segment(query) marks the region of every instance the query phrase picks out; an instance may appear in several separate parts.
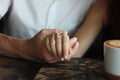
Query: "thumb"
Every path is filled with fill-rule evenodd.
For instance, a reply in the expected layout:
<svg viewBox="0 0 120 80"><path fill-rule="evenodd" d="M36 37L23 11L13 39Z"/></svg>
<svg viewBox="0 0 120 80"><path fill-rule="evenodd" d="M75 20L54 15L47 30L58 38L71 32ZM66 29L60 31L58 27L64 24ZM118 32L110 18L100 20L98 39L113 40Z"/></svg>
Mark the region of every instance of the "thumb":
<svg viewBox="0 0 120 80"><path fill-rule="evenodd" d="M70 48L72 48L77 41L77 39L78 38L74 37L70 39L69 44Z"/></svg>

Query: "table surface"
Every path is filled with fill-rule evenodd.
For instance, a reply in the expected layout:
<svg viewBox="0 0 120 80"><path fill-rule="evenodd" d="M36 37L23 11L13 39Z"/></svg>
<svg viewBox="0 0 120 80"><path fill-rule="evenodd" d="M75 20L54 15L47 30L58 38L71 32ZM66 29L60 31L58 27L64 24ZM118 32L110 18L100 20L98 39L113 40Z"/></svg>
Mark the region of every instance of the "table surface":
<svg viewBox="0 0 120 80"><path fill-rule="evenodd" d="M39 71L35 78L35 80L109 80L105 78L103 72L103 65L102 61L94 59L79 59L75 58L77 59L73 59L69 62L63 62L52 64L44 64Z"/></svg>
<svg viewBox="0 0 120 80"><path fill-rule="evenodd" d="M41 66L41 64L38 64L38 63L26 60L13 58L5 57L1 57L0 55L0 80L33 80L34 78L38 72Z"/></svg>
<svg viewBox="0 0 120 80"><path fill-rule="evenodd" d="M5 57L0 57L0 80L108 80L104 77L103 72L103 65L102 61L94 59L76 59L78 58L73 59L69 62L62 62L51 64L42 63L38 63L26 60L13 58Z"/></svg>

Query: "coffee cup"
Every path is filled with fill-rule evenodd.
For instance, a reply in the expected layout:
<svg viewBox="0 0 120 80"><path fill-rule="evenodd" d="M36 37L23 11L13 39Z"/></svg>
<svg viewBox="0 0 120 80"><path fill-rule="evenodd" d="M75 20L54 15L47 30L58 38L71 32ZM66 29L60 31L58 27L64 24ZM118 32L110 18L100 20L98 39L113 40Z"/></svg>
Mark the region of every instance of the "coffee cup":
<svg viewBox="0 0 120 80"><path fill-rule="evenodd" d="M120 80L120 40L107 40L109 41L105 41L104 44L104 69L106 74L109 79L114 80Z"/></svg>

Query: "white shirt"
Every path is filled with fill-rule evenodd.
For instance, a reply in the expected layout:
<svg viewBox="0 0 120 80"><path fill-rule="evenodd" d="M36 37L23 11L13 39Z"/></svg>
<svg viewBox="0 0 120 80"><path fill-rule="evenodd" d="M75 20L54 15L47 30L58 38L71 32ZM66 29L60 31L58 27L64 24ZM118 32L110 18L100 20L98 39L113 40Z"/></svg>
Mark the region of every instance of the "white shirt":
<svg viewBox="0 0 120 80"><path fill-rule="evenodd" d="M53 29L57 29L66 30L68 31L70 35L74 35L72 34L79 28L78 26L82 21L87 12L92 4L95 0L12 0L12 6L9 17L8 22L4 31L6 34L20 38L27 39L32 37L42 29L46 28ZM6 2L7 6L4 5L0 5L0 15L4 15L8 8L6 7L8 6L9 8L9 3L7 1L11 1L9 0L0 0L0 1L6 1ZM2 4L1 2L0 3Z"/></svg>
<svg viewBox="0 0 120 80"><path fill-rule="evenodd" d="M3 15L4 16L8 9L10 5L10 0L0 0L0 19Z"/></svg>

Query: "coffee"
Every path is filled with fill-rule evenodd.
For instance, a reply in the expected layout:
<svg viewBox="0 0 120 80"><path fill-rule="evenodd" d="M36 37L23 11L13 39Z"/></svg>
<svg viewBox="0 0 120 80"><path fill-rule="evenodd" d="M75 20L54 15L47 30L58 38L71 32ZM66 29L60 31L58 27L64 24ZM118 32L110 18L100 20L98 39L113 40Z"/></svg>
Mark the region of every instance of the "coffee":
<svg viewBox="0 0 120 80"><path fill-rule="evenodd" d="M106 77L107 77L112 80L120 80L120 68L119 70L120 66L120 40L107 40L109 41L105 41L104 44L104 67L106 75Z"/></svg>
<svg viewBox="0 0 120 80"><path fill-rule="evenodd" d="M120 48L120 40L109 40L104 43L104 44L110 47L119 48Z"/></svg>

